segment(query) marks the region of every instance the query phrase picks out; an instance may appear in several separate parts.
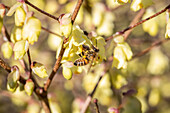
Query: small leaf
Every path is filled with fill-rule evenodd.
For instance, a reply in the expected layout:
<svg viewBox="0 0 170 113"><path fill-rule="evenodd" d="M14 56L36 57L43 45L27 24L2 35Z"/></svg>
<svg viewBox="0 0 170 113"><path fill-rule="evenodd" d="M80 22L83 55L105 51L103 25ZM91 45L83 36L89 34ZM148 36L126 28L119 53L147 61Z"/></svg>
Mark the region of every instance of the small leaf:
<svg viewBox="0 0 170 113"><path fill-rule="evenodd" d="M26 82L26 85L25 83L24 88L26 92L29 96L31 96L34 90L34 82L30 79L29 78Z"/></svg>
<svg viewBox="0 0 170 113"><path fill-rule="evenodd" d="M40 77L41 78L49 77L48 76L47 72L43 64L37 62L33 62L31 66L32 69L34 73Z"/></svg>

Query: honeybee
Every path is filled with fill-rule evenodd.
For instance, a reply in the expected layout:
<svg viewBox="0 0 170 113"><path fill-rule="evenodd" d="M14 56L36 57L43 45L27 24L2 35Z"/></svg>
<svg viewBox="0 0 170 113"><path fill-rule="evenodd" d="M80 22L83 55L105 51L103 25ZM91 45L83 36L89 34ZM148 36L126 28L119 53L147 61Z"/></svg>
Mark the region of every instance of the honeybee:
<svg viewBox="0 0 170 113"><path fill-rule="evenodd" d="M94 59L99 51L100 50L92 45L92 49L90 49L90 47L86 45L83 44L82 47L82 52L79 54L80 58L76 60L75 59L74 65L77 66L83 66L89 64L91 61L92 63Z"/></svg>

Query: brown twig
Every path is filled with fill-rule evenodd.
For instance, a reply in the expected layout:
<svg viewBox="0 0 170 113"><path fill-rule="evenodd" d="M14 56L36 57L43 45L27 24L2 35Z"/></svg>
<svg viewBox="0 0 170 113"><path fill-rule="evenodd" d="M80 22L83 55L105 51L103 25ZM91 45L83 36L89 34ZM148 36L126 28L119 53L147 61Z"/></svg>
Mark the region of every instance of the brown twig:
<svg viewBox="0 0 170 113"><path fill-rule="evenodd" d="M143 10L142 8L132 21L129 26L131 26L138 22L143 15L145 11L144 7ZM134 29L132 29L128 30L127 32L125 32L123 36L124 36L124 40L126 40L129 35L132 31Z"/></svg>
<svg viewBox="0 0 170 113"><path fill-rule="evenodd" d="M31 62L31 58L29 48L27 52L27 53L29 65L29 74L30 78L29 76L30 79L32 75Z"/></svg>
<svg viewBox="0 0 170 113"><path fill-rule="evenodd" d="M93 101L95 105L96 111L96 113L100 113L98 104L98 100L95 98Z"/></svg>
<svg viewBox="0 0 170 113"><path fill-rule="evenodd" d="M0 66L6 70L7 72L11 72L11 67L0 58Z"/></svg>
<svg viewBox="0 0 170 113"><path fill-rule="evenodd" d="M64 45L64 40L62 46L62 47L58 58L56 62L50 75L46 82L45 87L44 85L44 90L47 91L55 75L55 74L58 70L61 64L60 63L61 61L65 50Z"/></svg>
<svg viewBox="0 0 170 113"><path fill-rule="evenodd" d="M40 87L35 79L32 75L32 71L31 64L32 63L30 54L30 50L28 49L27 53L29 65L29 78L31 78L37 88L41 88Z"/></svg>
<svg viewBox="0 0 170 113"><path fill-rule="evenodd" d="M10 40L10 36L5 26L3 24L2 29L3 30L1 30L4 37L6 37L8 41L12 41Z"/></svg>
<svg viewBox="0 0 170 113"><path fill-rule="evenodd" d="M62 37L62 36L54 32L53 32L46 28L41 26L42 29L47 32L53 34L57 36Z"/></svg>
<svg viewBox="0 0 170 113"><path fill-rule="evenodd" d="M38 11L49 17L50 17L58 21L58 17L56 17L44 11L32 4L27 0L25 0L25 3L32 7Z"/></svg>
<svg viewBox="0 0 170 113"><path fill-rule="evenodd" d="M161 45L161 44L166 42L170 40L169 38L167 39L161 40L154 42L151 46L136 54L132 57L132 59L142 56L149 52L150 50L156 46Z"/></svg>
<svg viewBox="0 0 170 113"><path fill-rule="evenodd" d="M45 113L51 113L50 109L48 108L50 108L49 105L47 97L47 92L44 91L42 94L40 91L41 90L39 86L38 88L36 84L34 90L34 91L40 100L45 111ZM11 71L11 67L0 58L0 66L6 70L6 71L10 73ZM26 83L26 79L25 79L21 76L19 80L21 82L19 83L25 84Z"/></svg>
<svg viewBox="0 0 170 113"><path fill-rule="evenodd" d="M109 37L104 40L107 41L115 37L123 34L127 31L134 28L139 25L149 20L150 19L151 19L161 14L166 11L166 10L170 8L170 5L168 5L168 6L159 12L143 20L142 20L135 24L131 26L130 26L123 30L115 33L114 35Z"/></svg>
<svg viewBox="0 0 170 113"><path fill-rule="evenodd" d="M85 113L89 105L96 90L101 80L106 72L105 70L100 76L97 83L96 84L93 90L88 96L86 99L85 103L84 104L83 108L82 108L80 113Z"/></svg>
<svg viewBox="0 0 170 113"><path fill-rule="evenodd" d="M35 79L32 75L31 62L32 64L29 48L27 52L29 64L30 71L29 69L29 78L31 78L35 85L34 91L38 97L41 102L43 108L45 112L46 113L51 113L51 109L50 108L48 99L47 95L47 91L44 91L43 88L40 87ZM25 10L28 15L29 13L28 6L24 3L26 2L23 2L24 10Z"/></svg>
<svg viewBox="0 0 170 113"><path fill-rule="evenodd" d="M75 20L81 6L83 2L83 0L78 0L77 4L74 10L72 17L71 16L72 24L73 24Z"/></svg>
<svg viewBox="0 0 170 113"><path fill-rule="evenodd" d="M45 87L44 85L44 90L47 91L53 79L61 64L60 63L62 59L64 52L65 51L64 44L67 42L68 38L64 38L64 40L60 51L59 56L56 62L50 75L46 82ZM83 1L84 0L78 0L78 2L75 9L71 18L72 22L73 24L75 20L81 5Z"/></svg>

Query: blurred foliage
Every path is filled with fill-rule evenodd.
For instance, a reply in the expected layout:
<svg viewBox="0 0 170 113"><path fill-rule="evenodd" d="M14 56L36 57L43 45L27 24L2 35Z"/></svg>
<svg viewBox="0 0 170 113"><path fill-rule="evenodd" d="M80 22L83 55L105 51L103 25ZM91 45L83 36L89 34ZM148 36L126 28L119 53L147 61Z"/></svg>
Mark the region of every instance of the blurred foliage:
<svg viewBox="0 0 170 113"><path fill-rule="evenodd" d="M99 108L102 113L106 112L109 107L117 108L121 102L121 98L125 97L121 94L131 89L136 89L138 94L131 96L126 96L125 102L121 110L121 113L169 113L170 111L169 104L170 106L170 79L169 75L170 73L169 64L170 52L169 54L170 46L170 41L160 46L155 48L147 54L141 57L127 61L131 59L132 55L131 51L135 54L143 50L151 45L151 43L164 38L169 38L169 32L170 20L166 25L166 17L165 13L153 19L148 21L142 25L135 28L134 29L128 38L126 42L120 38L112 41L104 42L103 37L107 37L111 36L116 32L122 30L127 27L141 8L147 8L143 18L144 19L166 7L170 0L110 0L84 0L84 2L74 23L79 25L81 29L75 27L77 34L73 37L74 41L69 43L75 43L69 46L66 50L65 56L70 55L72 55L72 59L67 57L62 60L73 61L78 58L79 58L76 52L70 50L73 48L79 51L78 47L80 43L89 43L81 39L82 37L86 38L81 30L82 29L88 32L94 31L97 33L96 38L92 37L92 42L100 51L99 55L102 59L100 62L106 59L105 63L109 63L109 71L104 76L100 82L94 97L98 99ZM86 72L90 65L79 67L75 67L69 68L69 64L64 64L57 74L58 74L53 80L53 82L49 89L49 100L53 113L79 113L83 105L88 93L92 91L106 65L100 64L91 67L91 71L87 74ZM46 72L49 76L56 59L56 52L59 53L59 49L63 40L62 37L50 34L40 29L41 25L60 35L61 35L58 22L40 13L29 6L29 9L35 12L33 19L29 24L36 23L38 26L28 26L25 30L29 35L24 38L29 38L34 37L34 40L30 39L29 43L34 44L29 46L32 60L43 64L43 69L46 68L45 75L41 78L36 77L39 84L43 84L44 79L41 79L47 76ZM25 91L20 91L18 87L14 86L16 92L12 93L6 91L7 87L6 86L7 82L6 78L7 74L0 66L0 113L26 113L43 113L42 108L38 101L37 97L26 95ZM31 3L47 12L56 16L65 13L72 13L76 4L76 0L29 0ZM14 22L20 18L14 16L8 17L0 18L0 27L1 29L2 23L6 25L11 36L11 42L16 43L15 47L15 58L18 59L22 56L25 60L28 65L27 57L24 55L27 50L18 49L22 47L17 47L17 43L20 43L22 32L20 26L24 23L20 20L16 27ZM3 58L10 66L17 65L19 68L21 74L25 73L24 69L18 61L14 60L14 55L11 56L11 45L0 34L0 58ZM120 47L122 54L118 53L118 58L122 57L123 64L120 66L124 66L128 68L118 70L112 66L112 61L108 60L112 55L115 47ZM11 7L16 3L16 0L0 0L0 2ZM95 113L93 102L89 107L88 112ZM35 30L38 33L33 36L29 31ZM27 49L27 43L22 41L23 45L22 48ZM21 19L25 19L25 15L19 7L18 11L21 11L23 16ZM15 7L9 15L13 14L17 7ZM31 94L33 92L29 90L27 93ZM104 47L106 43L106 54ZM5 59L10 57L11 59ZM120 3L115 3L117 1ZM115 8L119 6L116 10ZM114 41L118 44L112 42Z"/></svg>

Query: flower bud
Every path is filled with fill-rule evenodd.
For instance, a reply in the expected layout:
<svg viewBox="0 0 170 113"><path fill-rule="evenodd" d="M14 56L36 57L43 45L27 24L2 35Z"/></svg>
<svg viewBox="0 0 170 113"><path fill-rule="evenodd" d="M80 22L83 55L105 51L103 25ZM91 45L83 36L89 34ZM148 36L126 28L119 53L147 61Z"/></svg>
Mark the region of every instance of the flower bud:
<svg viewBox="0 0 170 113"><path fill-rule="evenodd" d="M22 36L24 40L29 40L27 41L31 44L34 44L34 42L37 42L40 34L41 28L41 23L39 19L38 21L38 19L34 17L30 17L27 21L27 22L24 26L22 32Z"/></svg>
<svg viewBox="0 0 170 113"><path fill-rule="evenodd" d="M10 38L13 43L14 43L21 40L22 38L22 28L20 27L14 26L13 30L12 28L11 37Z"/></svg>
<svg viewBox="0 0 170 113"><path fill-rule="evenodd" d="M63 66L63 68L62 72L65 79L70 80L72 77L72 72L70 68Z"/></svg>
<svg viewBox="0 0 170 113"><path fill-rule="evenodd" d="M60 30L61 34L67 38L69 37L72 31L72 25L71 18L71 14L63 14L65 15L61 15L59 19L60 25Z"/></svg>
<svg viewBox="0 0 170 113"><path fill-rule="evenodd" d="M29 96L31 96L34 90L34 82L30 79L29 78L26 82L26 85L25 83L24 88L26 92Z"/></svg>
<svg viewBox="0 0 170 113"><path fill-rule="evenodd" d="M11 71L8 75L7 82L7 89L12 92L14 92L16 89L18 85L17 82L20 78L19 71L18 67L17 66L13 66L11 69Z"/></svg>
<svg viewBox="0 0 170 113"><path fill-rule="evenodd" d="M16 82L20 79L19 70L20 69L16 66L12 66L11 71L10 75L11 73L13 77L13 81Z"/></svg>
<svg viewBox="0 0 170 113"><path fill-rule="evenodd" d="M22 7L18 7L16 10L15 15L15 25L18 26L22 26L24 23L26 16L26 14Z"/></svg>
<svg viewBox="0 0 170 113"><path fill-rule="evenodd" d="M32 69L34 73L40 77L41 78L49 77L48 76L47 72L43 64L37 62L33 62L31 66Z"/></svg>
<svg viewBox="0 0 170 113"><path fill-rule="evenodd" d="M7 82L7 89L12 92L15 92L17 87L17 83L11 82Z"/></svg>
<svg viewBox="0 0 170 113"><path fill-rule="evenodd" d="M15 60L22 59L25 54L27 51L29 47L28 41L24 40L22 40L17 42L16 42L14 46L14 56Z"/></svg>
<svg viewBox="0 0 170 113"><path fill-rule="evenodd" d="M11 42L6 42L2 44L1 49L1 50L3 54L4 58L9 59L11 57L12 53L12 47L10 43Z"/></svg>

